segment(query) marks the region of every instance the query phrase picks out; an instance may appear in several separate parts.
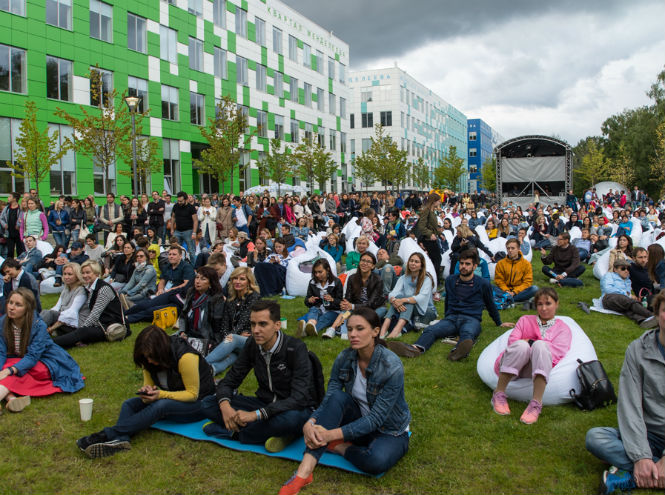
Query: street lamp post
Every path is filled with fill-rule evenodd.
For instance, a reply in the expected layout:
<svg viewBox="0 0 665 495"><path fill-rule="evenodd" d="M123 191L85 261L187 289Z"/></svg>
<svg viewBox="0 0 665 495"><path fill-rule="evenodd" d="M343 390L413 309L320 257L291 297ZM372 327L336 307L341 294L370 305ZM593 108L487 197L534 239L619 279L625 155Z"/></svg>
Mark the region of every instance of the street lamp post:
<svg viewBox="0 0 665 495"><path fill-rule="evenodd" d="M132 127L132 161L133 183L134 194L138 196L139 192L138 186L137 165L136 139L135 124L135 117L141 98L136 96L127 96L125 101L130 111Z"/></svg>

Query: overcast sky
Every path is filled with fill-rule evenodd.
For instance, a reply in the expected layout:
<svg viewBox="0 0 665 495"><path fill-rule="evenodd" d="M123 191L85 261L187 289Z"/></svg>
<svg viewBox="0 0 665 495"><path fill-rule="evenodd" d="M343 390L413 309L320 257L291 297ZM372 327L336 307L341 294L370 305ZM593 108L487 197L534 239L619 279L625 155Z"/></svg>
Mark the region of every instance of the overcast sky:
<svg viewBox="0 0 665 495"><path fill-rule="evenodd" d="M350 44L351 69L384 68L396 64L466 114L467 118L482 118L507 139L526 134L559 135L574 145L587 135L600 135L600 124L610 115L648 103L647 91L665 65L665 3L661 0L562 0L555 1L525 0L410 0L337 0L333 1L283 0L289 5Z"/></svg>

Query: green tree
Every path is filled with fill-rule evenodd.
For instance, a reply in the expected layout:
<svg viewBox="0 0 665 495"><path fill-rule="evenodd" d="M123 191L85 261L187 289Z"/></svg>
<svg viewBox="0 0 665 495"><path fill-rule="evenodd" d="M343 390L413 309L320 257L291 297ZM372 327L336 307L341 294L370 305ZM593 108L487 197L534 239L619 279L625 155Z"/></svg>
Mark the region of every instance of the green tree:
<svg viewBox="0 0 665 495"><path fill-rule="evenodd" d="M593 185L600 181L610 177L609 176L608 161L604 154L603 148L598 146L594 140L588 142L587 147L587 153L582 157L580 165L578 168L574 169L574 173L579 176L590 185Z"/></svg>
<svg viewBox="0 0 665 495"><path fill-rule="evenodd" d="M291 155L289 152L290 150L287 146L282 152L282 144L280 138L275 138L270 141L271 151L259 165L259 171L262 176L269 177L272 181L277 183L278 187L278 196L281 196L281 184L286 182L287 179L293 175L294 169L294 163Z"/></svg>
<svg viewBox="0 0 665 495"><path fill-rule="evenodd" d="M417 161L412 166L413 170L412 174L413 174L414 183L419 189L424 190L428 189L431 182L430 175L429 167L425 164L423 158L419 157Z"/></svg>
<svg viewBox="0 0 665 495"><path fill-rule="evenodd" d="M331 153L326 151L318 142L311 139L304 139L295 149L292 153L295 173L307 181L311 193L315 182L318 184L320 191L324 191L325 182L330 179L332 174L338 167L332 158Z"/></svg>
<svg viewBox="0 0 665 495"><path fill-rule="evenodd" d="M651 170L653 178L652 180L659 186L659 193L661 198L665 193L665 120L656 128L656 135L657 137L654 156L651 163Z"/></svg>
<svg viewBox="0 0 665 495"><path fill-rule="evenodd" d="M361 181L361 189L364 183L365 189L371 184L373 184L376 180L374 161L370 155L364 153L354 158L353 162L354 178Z"/></svg>
<svg viewBox="0 0 665 495"><path fill-rule="evenodd" d="M389 135L385 134L384 127L377 123L375 127L375 136L371 138L371 144L368 150L355 159L354 165L355 175L368 185L378 180L383 184L386 189L391 185L399 190L400 185L405 184L409 171L407 160L407 152L399 149L398 145Z"/></svg>
<svg viewBox="0 0 665 495"><path fill-rule="evenodd" d="M137 133L136 140L136 170L139 190L136 194L147 193L148 178L154 173L161 171L163 166L163 162L159 152L159 144L157 139L144 135L142 136ZM118 154L125 163L132 164L133 161L131 137L130 140L119 144ZM130 170L122 169L118 171L121 175L132 178L133 172L130 167Z"/></svg>
<svg viewBox="0 0 665 495"><path fill-rule="evenodd" d="M456 147L451 145L449 148L448 153L439 161L439 165L434 172L434 185L438 188L447 188L456 192L460 190L460 181L466 171L464 165L464 158L458 156L457 153Z"/></svg>
<svg viewBox="0 0 665 495"><path fill-rule="evenodd" d="M630 189L634 183L635 179L635 175L630 158L626 151L625 145L622 143L619 147L618 155L615 161L610 165L608 165L609 169L609 178L612 180L617 182Z"/></svg>
<svg viewBox="0 0 665 495"><path fill-rule="evenodd" d="M37 109L34 101L25 101L25 117L22 121L19 128L19 134L16 139L17 149L15 153L15 164L8 162L7 166L13 169L12 175L24 179L25 185L29 187L33 180L39 197L39 185L48 175L52 166L56 165L69 149L66 144L58 149L59 135L58 131L49 132L47 125L41 131L37 123Z"/></svg>
<svg viewBox="0 0 665 495"><path fill-rule="evenodd" d="M336 163L332 157L332 153L328 151L317 143L314 149L313 158L313 179L318 183L320 191L323 191L327 180L332 178L332 174L337 171L338 168Z"/></svg>
<svg viewBox="0 0 665 495"><path fill-rule="evenodd" d="M483 167L480 172L480 176L481 180L482 188L490 192L496 192L496 158L492 157L488 157L483 163Z"/></svg>
<svg viewBox="0 0 665 495"><path fill-rule="evenodd" d="M230 181L230 190L233 191L233 179L236 165L242 174L240 162L242 155L250 146L251 138L255 131L248 131L248 122L240 107L227 95L220 100L216 107L215 116L208 119L208 126L199 128L201 135L207 142L209 147L201 152L201 159L194 159L194 165L203 173L209 174L220 182L223 190L226 180Z"/></svg>

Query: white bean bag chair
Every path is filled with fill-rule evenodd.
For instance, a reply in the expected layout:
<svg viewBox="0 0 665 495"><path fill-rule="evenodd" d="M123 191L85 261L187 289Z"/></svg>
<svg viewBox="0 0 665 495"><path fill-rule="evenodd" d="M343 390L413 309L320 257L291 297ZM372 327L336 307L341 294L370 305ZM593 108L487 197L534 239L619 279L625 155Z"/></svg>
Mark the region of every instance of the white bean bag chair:
<svg viewBox="0 0 665 495"><path fill-rule="evenodd" d="M452 227L456 229L461 223L462 220L460 216L456 216L458 217L449 217L451 220Z"/></svg>
<svg viewBox="0 0 665 495"><path fill-rule="evenodd" d="M341 232L347 239L351 237L356 236L360 235L361 229L360 225L356 222L357 218L353 218L342 228Z"/></svg>
<svg viewBox="0 0 665 495"><path fill-rule="evenodd" d="M485 245L486 245L490 242L486 231L484 225L478 225L475 229L476 234L481 242Z"/></svg>
<svg viewBox="0 0 665 495"><path fill-rule="evenodd" d="M656 242L655 240L656 236L656 230L652 228L647 231L642 233L641 240L640 238L639 246L644 248L647 249L649 245L650 245Z"/></svg>
<svg viewBox="0 0 665 495"><path fill-rule="evenodd" d="M42 257L52 253L54 248L54 246L48 242L41 240L37 240L36 242L36 246L38 250L42 253Z"/></svg>
<svg viewBox="0 0 665 495"><path fill-rule="evenodd" d="M450 253L453 252L449 249L442 254L442 259L441 264L442 268L443 266L442 275L444 279L450 276L452 268L451 266L450 257Z"/></svg>
<svg viewBox="0 0 665 495"><path fill-rule="evenodd" d="M582 237L582 233L580 228L576 226L575 226L571 228L569 232L571 240L577 239Z"/></svg>
<svg viewBox="0 0 665 495"><path fill-rule="evenodd" d="M309 237L306 243L306 248L307 250L314 249L318 248L323 239L327 237L325 231L321 231L323 232L319 232L315 235Z"/></svg>
<svg viewBox="0 0 665 495"><path fill-rule="evenodd" d="M444 229L443 234L445 238L448 243L449 247L451 247L455 236L450 230L445 230Z"/></svg>
<svg viewBox="0 0 665 495"><path fill-rule="evenodd" d="M632 217L631 221L633 225L630 236L633 242L633 246L639 246L640 241L643 234L643 231L641 223L638 218Z"/></svg>
<svg viewBox="0 0 665 495"><path fill-rule="evenodd" d="M506 243L507 239L502 237L498 237L490 241L486 245L491 252L495 254L501 251L506 252Z"/></svg>
<svg viewBox="0 0 665 495"><path fill-rule="evenodd" d="M56 281L56 277L50 277L44 280L39 283L39 291L41 295L48 294L57 294L62 292L64 284L58 287L53 287Z"/></svg>
<svg viewBox="0 0 665 495"><path fill-rule="evenodd" d="M312 262L317 258L324 258L328 260L332 271L335 276L337 275L335 262L331 256L327 254L324 250L318 248L308 250L301 254L292 258L289 262L286 275L286 289L288 294L292 296L298 296L305 297L307 292L307 288L312 276L311 270L312 264L306 262Z"/></svg>
<svg viewBox="0 0 665 495"><path fill-rule="evenodd" d="M398 255L404 262L404 269L406 269L406 265L410 256L415 252L419 252L424 255L427 271L432 277L436 286L438 283L436 272L433 264L426 252L420 247L416 241L408 237L406 237L401 241Z"/></svg>
<svg viewBox="0 0 665 495"><path fill-rule="evenodd" d="M349 253L356 250L354 244L359 235L347 239L345 249L345 253ZM370 239L370 244L367 250L376 256L377 252L378 252L378 248L374 242Z"/></svg>
<svg viewBox="0 0 665 495"><path fill-rule="evenodd" d="M572 335L571 348L564 358L552 369L543 399L543 405L556 405L572 401L569 392L572 388L579 394L580 386L576 372L578 365L577 359L585 361L597 360L597 356L592 343L579 325L571 317L559 316L569 327ZM497 387L498 377L494 370L495 361L506 348L509 336L512 330L508 330L485 348L478 359L477 364L477 372L484 383L493 390ZM512 399L527 402L531 400L533 391L531 378L522 378L511 381L506 390L507 396Z"/></svg>
<svg viewBox="0 0 665 495"><path fill-rule="evenodd" d="M602 276L606 274L609 270L609 263L610 251L607 252L600 256L597 261L594 265L593 270L593 274L598 280L602 279Z"/></svg>
<svg viewBox="0 0 665 495"><path fill-rule="evenodd" d="M348 283L349 277L357 272L357 270L358 269L354 268L350 270L349 269L346 273L345 271L346 276L343 286L343 294L346 294L347 285Z"/></svg>

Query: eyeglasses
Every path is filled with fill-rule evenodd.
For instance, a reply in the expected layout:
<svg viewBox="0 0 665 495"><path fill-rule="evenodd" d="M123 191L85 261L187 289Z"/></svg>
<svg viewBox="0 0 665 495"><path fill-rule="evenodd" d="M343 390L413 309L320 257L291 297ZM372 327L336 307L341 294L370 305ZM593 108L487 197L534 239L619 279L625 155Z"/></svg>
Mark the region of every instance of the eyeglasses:
<svg viewBox="0 0 665 495"><path fill-rule="evenodd" d="M628 271L629 269L629 268L625 266L620 266L622 267L618 267L617 270L624 271Z"/></svg>
<svg viewBox="0 0 665 495"><path fill-rule="evenodd" d="M371 260L367 259L363 259L359 260L359 263L368 263L372 264L373 262Z"/></svg>

